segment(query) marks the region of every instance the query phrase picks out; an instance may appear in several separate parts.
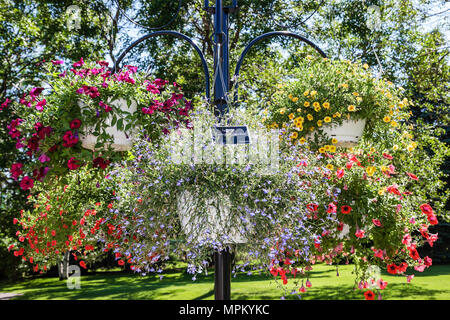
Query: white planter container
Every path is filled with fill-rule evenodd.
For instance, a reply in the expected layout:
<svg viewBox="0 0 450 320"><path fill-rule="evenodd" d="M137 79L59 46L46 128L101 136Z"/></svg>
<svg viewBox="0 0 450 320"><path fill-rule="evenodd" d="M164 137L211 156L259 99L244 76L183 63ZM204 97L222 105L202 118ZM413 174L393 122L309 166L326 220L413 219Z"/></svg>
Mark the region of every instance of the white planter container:
<svg viewBox="0 0 450 320"><path fill-rule="evenodd" d="M346 120L340 125L327 125L329 124L323 126L323 131L329 138L333 138L337 139L337 146L348 147L352 147L356 145L361 137L365 128L366 120L362 119L363 120Z"/></svg>
<svg viewBox="0 0 450 320"><path fill-rule="evenodd" d="M108 134L114 137L114 140L110 147L115 151L126 151L131 150L133 143L133 131L127 132L128 136L122 131L118 131L116 127L117 123L113 126L111 126L112 116L110 113L106 121L106 125L108 126L105 130ZM80 139L82 143L82 147L90 150L95 151L95 146L97 142L97 137L92 134L95 128L89 128L88 133L84 135L80 134ZM125 99L119 99L109 103L131 113L136 112L136 104L133 100L129 108ZM83 108L84 104L85 103L79 102L80 108ZM123 128L127 125L127 121L123 121ZM99 112L105 112L103 109ZM109 147L105 144L105 148Z"/></svg>
<svg viewBox="0 0 450 320"><path fill-rule="evenodd" d="M206 241L216 241L229 244L246 243L248 240L243 235L239 229L244 229L244 225L240 219L234 215L233 219L230 215L230 210L231 204L229 198L225 195L219 197L215 197L205 200L205 205L202 206L203 210L206 206L206 212L198 212L197 200L193 198L192 194L185 191L178 196L178 212L183 232L195 242ZM223 241L222 235L227 235L229 240ZM248 222L247 226L251 225Z"/></svg>

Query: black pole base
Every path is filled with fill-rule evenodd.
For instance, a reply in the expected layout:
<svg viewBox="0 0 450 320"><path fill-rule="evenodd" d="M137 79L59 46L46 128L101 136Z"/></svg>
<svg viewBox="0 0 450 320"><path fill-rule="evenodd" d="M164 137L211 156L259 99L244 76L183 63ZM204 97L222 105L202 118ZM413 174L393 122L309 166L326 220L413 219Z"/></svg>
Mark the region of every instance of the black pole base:
<svg viewBox="0 0 450 320"><path fill-rule="evenodd" d="M216 251L214 254L215 281L215 288L214 286L215 294L215 300L231 300L230 290L231 286L231 267L232 255L228 248L222 251Z"/></svg>

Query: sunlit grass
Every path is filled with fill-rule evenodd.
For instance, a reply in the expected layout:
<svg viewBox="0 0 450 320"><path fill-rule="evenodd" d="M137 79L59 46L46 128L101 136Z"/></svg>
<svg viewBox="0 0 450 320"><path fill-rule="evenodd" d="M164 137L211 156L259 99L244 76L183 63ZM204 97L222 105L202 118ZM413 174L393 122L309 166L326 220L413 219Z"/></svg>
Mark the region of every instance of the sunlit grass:
<svg viewBox="0 0 450 320"><path fill-rule="evenodd" d="M54 277L42 277L21 281L13 284L4 282L0 283L0 292L12 292L24 294L14 299L60 299L98 299L107 300L122 299L185 300L202 299L214 299L214 277L212 272L207 276L198 276L196 281L192 281L192 276L180 271L175 270L165 274L162 279L157 275L149 275L144 277L119 271L90 273L81 277L80 289L68 289L67 282ZM382 279L388 282L388 288L382 291L382 299L387 300L450 300L450 265L436 265L422 273L413 271L415 278L408 284L405 277L382 273ZM348 299L364 299L362 290L354 289L354 277L351 272L354 266L348 265L339 266L339 276L336 276L336 266L316 265L311 273L310 279L312 286L306 292L301 294L301 299L325 299L329 300ZM280 282L276 283L271 276L263 275L251 275L240 274L232 278L231 290L233 299L252 300L264 300L279 299L283 296L288 299L298 299L298 289L295 295L288 294L293 289L297 289L301 282L296 287L291 279L287 286L282 286ZM282 288L288 288L287 295Z"/></svg>

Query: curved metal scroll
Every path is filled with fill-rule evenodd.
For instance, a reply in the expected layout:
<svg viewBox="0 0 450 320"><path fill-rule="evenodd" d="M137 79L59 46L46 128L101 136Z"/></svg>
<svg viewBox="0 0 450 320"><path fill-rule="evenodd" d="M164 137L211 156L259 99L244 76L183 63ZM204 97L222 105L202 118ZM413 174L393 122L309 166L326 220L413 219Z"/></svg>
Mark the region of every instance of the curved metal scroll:
<svg viewBox="0 0 450 320"><path fill-rule="evenodd" d="M119 65L127 53L136 46L142 42L148 39L156 36L165 35L170 35L180 39L185 40L195 49L199 56L201 60L203 66L203 70L205 75L206 97L209 102L210 100L210 82L209 71L206 60L202 52L199 47L195 44L191 38L181 33L175 31L165 30L160 30L162 31L157 31L146 35L140 38L127 47L124 52L120 55L115 64L112 73L115 73Z"/></svg>
<svg viewBox="0 0 450 320"><path fill-rule="evenodd" d="M234 75L235 83L235 88L234 101L236 102L238 98L238 86L239 82L238 80L240 68L242 64L244 58L250 49L257 43L264 39L273 37L278 36L285 36L295 38L300 40L306 43L315 49L322 57L327 58L326 54L316 45L312 42L306 38L302 36L292 32L286 31L272 31L274 32L269 32L257 37L250 42L246 47L240 56L236 66Z"/></svg>

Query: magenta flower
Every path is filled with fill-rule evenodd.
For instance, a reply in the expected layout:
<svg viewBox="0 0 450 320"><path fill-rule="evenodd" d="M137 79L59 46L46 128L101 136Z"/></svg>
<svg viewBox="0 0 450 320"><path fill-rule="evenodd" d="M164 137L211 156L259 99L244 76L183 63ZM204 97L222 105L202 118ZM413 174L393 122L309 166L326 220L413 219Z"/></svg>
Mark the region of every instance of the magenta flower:
<svg viewBox="0 0 450 320"><path fill-rule="evenodd" d="M96 62L101 66L103 66L108 67L109 63L106 61L101 60Z"/></svg>
<svg viewBox="0 0 450 320"><path fill-rule="evenodd" d="M8 106L8 105L11 101L10 99L6 98L6 99L0 106L0 111L1 111Z"/></svg>
<svg viewBox="0 0 450 320"><path fill-rule="evenodd" d="M77 119L75 119L70 122L70 127L72 130L80 128L81 124L81 120Z"/></svg>
<svg viewBox="0 0 450 320"><path fill-rule="evenodd" d="M49 172L49 167L41 167L41 168L33 170L33 176L35 179L39 181L43 181L43 180L47 174L48 170Z"/></svg>
<svg viewBox="0 0 450 320"><path fill-rule="evenodd" d="M76 62L72 65L74 69L75 68L80 67L84 65L84 61L82 57L78 62Z"/></svg>
<svg viewBox="0 0 450 320"><path fill-rule="evenodd" d="M37 109L35 110L42 111L43 111L43 106L47 105L46 104L46 99L44 99L42 100L37 103L35 108Z"/></svg>
<svg viewBox="0 0 450 320"><path fill-rule="evenodd" d="M41 154L41 156L37 159L42 163L43 163L47 162L51 160L47 155L43 154Z"/></svg>
<svg viewBox="0 0 450 320"><path fill-rule="evenodd" d="M31 178L27 176L25 176L20 183L20 187L24 190L26 190L30 189L34 187L34 180Z"/></svg>
<svg viewBox="0 0 450 320"><path fill-rule="evenodd" d="M23 174L22 167L23 167L22 163L13 163L11 167L10 172L14 180L17 180L19 176Z"/></svg>
<svg viewBox="0 0 450 320"><path fill-rule="evenodd" d="M60 65L64 63L62 60L53 60L51 61L53 65Z"/></svg>
<svg viewBox="0 0 450 320"><path fill-rule="evenodd" d="M67 148L71 147L77 144L79 140L80 139L76 136L70 131L66 131L66 132L63 137L63 146Z"/></svg>
<svg viewBox="0 0 450 320"><path fill-rule="evenodd" d="M104 108L105 112L109 112L113 110L112 109L109 105L106 104L102 101L100 101L99 104L99 106Z"/></svg>

